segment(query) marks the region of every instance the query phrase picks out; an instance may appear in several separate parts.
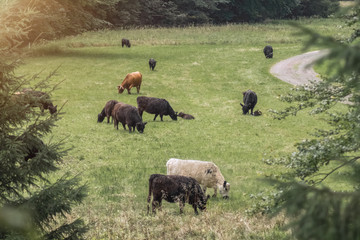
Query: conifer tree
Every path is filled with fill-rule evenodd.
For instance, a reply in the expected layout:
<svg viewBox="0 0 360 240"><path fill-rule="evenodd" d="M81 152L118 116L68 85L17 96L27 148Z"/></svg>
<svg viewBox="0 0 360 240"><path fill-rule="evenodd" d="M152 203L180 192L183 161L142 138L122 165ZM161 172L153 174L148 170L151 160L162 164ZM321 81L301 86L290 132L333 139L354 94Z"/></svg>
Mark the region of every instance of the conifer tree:
<svg viewBox="0 0 360 240"><path fill-rule="evenodd" d="M70 222L66 221L65 216L70 213L73 206L81 202L86 194L86 187L80 184L80 178L66 175L57 180L49 180L54 172L58 170L63 157L66 152L60 142L51 141L51 131L59 117L59 112L51 114L48 109L40 110L45 104L49 104L51 93L56 87L50 87L49 80L56 72L51 73L44 79L39 81L39 76L27 77L15 75L14 71L22 61L16 60L20 54L17 46L21 45L20 39L25 38L29 30L21 22L0 30L0 85L0 239L81 239L87 228L81 219ZM39 91L46 92L46 94L30 94ZM30 88L34 91L22 91L24 88Z"/></svg>
<svg viewBox="0 0 360 240"><path fill-rule="evenodd" d="M275 162L283 164L293 170L293 181L282 182L281 188L284 192L281 197L282 203L280 208L290 219L289 226L297 239L340 239L344 240L351 239L360 239L360 187L359 166L360 154L360 42L355 40L359 37L360 9L358 1L352 14L348 16L350 20L349 24L353 27L354 31L347 41L341 42L330 37L325 37L303 27L298 27L305 33L309 35L310 39L306 46L318 45L329 49L329 53L322 61L327 60L330 64L331 73L329 77L308 86L297 87L289 95L283 96L283 100L294 104L280 112L274 111L277 118L282 119L290 115L294 115L305 109L311 109L310 114L317 114L321 113L328 116L326 120L330 128L315 130L313 139L302 141L296 145L297 151L284 158L275 159ZM354 186L352 191L337 191L331 188L326 184L326 180L346 166L349 170L347 179L340 179L350 186ZM345 110L341 111L333 108L339 104L345 104Z"/></svg>

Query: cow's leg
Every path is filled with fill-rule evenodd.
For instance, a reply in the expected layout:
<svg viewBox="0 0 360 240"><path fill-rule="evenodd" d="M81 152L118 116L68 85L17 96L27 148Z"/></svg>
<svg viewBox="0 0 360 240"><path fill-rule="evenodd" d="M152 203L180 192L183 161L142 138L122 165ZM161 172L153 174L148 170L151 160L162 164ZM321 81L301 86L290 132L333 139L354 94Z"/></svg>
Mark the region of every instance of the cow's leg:
<svg viewBox="0 0 360 240"><path fill-rule="evenodd" d="M198 215L198 212L196 203L195 203L191 206L193 206L195 214Z"/></svg>
<svg viewBox="0 0 360 240"><path fill-rule="evenodd" d="M130 93L131 95L130 91L131 87L130 86L127 90L129 95Z"/></svg>
<svg viewBox="0 0 360 240"><path fill-rule="evenodd" d="M251 110L251 115L253 115L253 111L254 107L252 107Z"/></svg>
<svg viewBox="0 0 360 240"><path fill-rule="evenodd" d="M110 121L110 116L107 116L107 123L111 122Z"/></svg>
<svg viewBox="0 0 360 240"><path fill-rule="evenodd" d="M139 95L140 87L140 86L135 87L137 88L137 92Z"/></svg>
<svg viewBox="0 0 360 240"><path fill-rule="evenodd" d="M157 116L159 115L157 114L155 114L154 121L155 121Z"/></svg>
<svg viewBox="0 0 360 240"><path fill-rule="evenodd" d="M114 129L116 126L117 131L118 129L118 122L115 118L114 121Z"/></svg>
<svg viewBox="0 0 360 240"><path fill-rule="evenodd" d="M160 114L161 121L163 121L163 116L164 115Z"/></svg>
<svg viewBox="0 0 360 240"><path fill-rule="evenodd" d="M152 203L152 211L155 215L156 214L156 210L155 212L156 208L161 204L157 201L153 200Z"/></svg>
<svg viewBox="0 0 360 240"><path fill-rule="evenodd" d="M214 192L213 197L216 197L217 195L217 187L212 188L214 189Z"/></svg>
<svg viewBox="0 0 360 240"><path fill-rule="evenodd" d="M183 200L180 200L179 203L180 210L180 214L184 213L183 212L183 210L185 203Z"/></svg>
<svg viewBox="0 0 360 240"><path fill-rule="evenodd" d="M124 130L126 130L126 128L125 123L122 123Z"/></svg>

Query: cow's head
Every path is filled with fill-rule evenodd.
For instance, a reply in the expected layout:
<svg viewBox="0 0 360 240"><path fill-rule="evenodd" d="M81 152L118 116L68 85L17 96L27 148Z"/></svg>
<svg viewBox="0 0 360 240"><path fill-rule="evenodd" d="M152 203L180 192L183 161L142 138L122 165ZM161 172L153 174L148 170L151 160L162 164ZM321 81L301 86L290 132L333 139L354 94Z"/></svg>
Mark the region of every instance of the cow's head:
<svg viewBox="0 0 360 240"><path fill-rule="evenodd" d="M145 124L146 126L147 122L138 122L137 124L136 122L136 127L139 133L143 133L145 128Z"/></svg>
<svg viewBox="0 0 360 240"><path fill-rule="evenodd" d="M124 87L120 85L118 87L117 85L118 91L119 94L123 93L124 89Z"/></svg>
<svg viewBox="0 0 360 240"><path fill-rule="evenodd" d="M53 106L49 106L49 110L50 114L53 114L57 112L57 105Z"/></svg>
<svg viewBox="0 0 360 240"><path fill-rule="evenodd" d="M98 121L97 122L99 123L103 122L103 121L105 117L105 115L102 115L101 113L99 114L98 115Z"/></svg>
<svg viewBox="0 0 360 240"><path fill-rule="evenodd" d="M198 191L199 197L197 203L197 207L202 211L206 210L206 206L207 202L210 197L210 195L205 196L204 192L203 191L200 186L201 185L197 185L196 187Z"/></svg>
<svg viewBox="0 0 360 240"><path fill-rule="evenodd" d="M222 195L224 199L228 199L229 197L230 183L229 183L225 181L224 181L223 185L219 187L219 191L221 195Z"/></svg>
<svg viewBox="0 0 360 240"><path fill-rule="evenodd" d="M185 115L183 114L185 113L181 112L177 114L177 116L182 117Z"/></svg>
<svg viewBox="0 0 360 240"><path fill-rule="evenodd" d="M178 116L177 112L172 112L174 113L170 114L170 117L173 118L171 119L176 121L177 120L177 116Z"/></svg>
<svg viewBox="0 0 360 240"><path fill-rule="evenodd" d="M248 107L250 106L244 105L241 103L239 104L242 106L242 110L244 115L248 113L250 108Z"/></svg>

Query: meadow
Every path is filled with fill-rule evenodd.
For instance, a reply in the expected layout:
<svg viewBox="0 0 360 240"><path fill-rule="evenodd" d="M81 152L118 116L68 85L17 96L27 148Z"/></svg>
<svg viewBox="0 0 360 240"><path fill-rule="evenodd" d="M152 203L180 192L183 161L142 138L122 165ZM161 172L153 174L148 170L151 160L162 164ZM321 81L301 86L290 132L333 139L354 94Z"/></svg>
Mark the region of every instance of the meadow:
<svg viewBox="0 0 360 240"><path fill-rule="evenodd" d="M273 187L263 180L270 176L281 176L287 169L277 166L266 165L262 159L289 154L295 150L294 144L308 137L314 129L326 127L319 116L313 116L306 113L280 121L273 119L268 110L285 108L287 104L280 101L279 96L287 93L292 86L270 75L269 70L272 65L279 61L303 52L303 44L308 37L299 34L297 29L288 25L288 21L269 21L263 24L249 24L176 28L150 28L107 30L92 32L34 46L30 51L32 55L25 59L17 74L31 76L37 72L42 79L50 72L58 68L56 76L50 80L54 83L62 82L52 94L54 103L63 106L61 119L48 137L48 141L64 140L64 147L70 149L54 179L69 171L73 175L80 175L89 188L88 196L82 204L74 207L74 213L68 216L69 220L80 215L89 225L88 239L283 239L289 234L282 230L285 220L280 217L270 219L261 215L249 215L245 212L257 203L251 196L258 193L271 191ZM162 211L155 216L147 215L148 178L153 173L166 174L166 161L172 157L184 159L194 159L214 162L231 185L230 199L210 198L207 211L195 216L192 207L186 204L184 215L180 215L178 205L164 202ZM143 120L148 122L143 134L114 129L113 124L97 123L97 117L107 101L113 99L136 106L136 99L140 95L167 99L175 111L192 114L196 120L172 120L166 115L163 122L153 119L153 115L144 113ZM322 33L341 39L350 32L339 19L303 19L296 22ZM139 95L132 89L132 95L117 93L117 88L128 72L140 71L143 75L143 82ZM260 109L264 115L258 117L241 114L242 92L250 89L258 94L258 103L254 110ZM274 49L274 59L265 59L261 50L270 43ZM132 48L121 48L122 37L130 39ZM149 71L148 58L157 59L155 71Z"/></svg>

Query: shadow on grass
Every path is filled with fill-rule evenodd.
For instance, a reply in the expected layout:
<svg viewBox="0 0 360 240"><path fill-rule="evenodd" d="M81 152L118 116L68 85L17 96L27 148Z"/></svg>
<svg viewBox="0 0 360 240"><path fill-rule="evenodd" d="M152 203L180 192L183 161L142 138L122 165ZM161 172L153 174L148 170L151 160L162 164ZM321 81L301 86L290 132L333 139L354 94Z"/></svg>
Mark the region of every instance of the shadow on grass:
<svg viewBox="0 0 360 240"><path fill-rule="evenodd" d="M104 48L99 48L95 49L95 48L90 51L87 51L83 49L74 49L52 48L40 48L32 51L30 55L37 57L49 56L56 57L81 58L88 59L94 58L111 59L125 59L123 60L138 59L146 56L137 52L132 51L129 49L121 49L123 48L116 49L112 52L107 51L109 50L104 51ZM146 58L147 60L147 55Z"/></svg>

